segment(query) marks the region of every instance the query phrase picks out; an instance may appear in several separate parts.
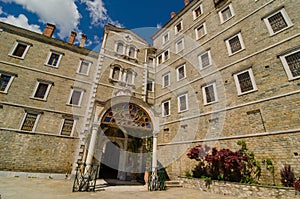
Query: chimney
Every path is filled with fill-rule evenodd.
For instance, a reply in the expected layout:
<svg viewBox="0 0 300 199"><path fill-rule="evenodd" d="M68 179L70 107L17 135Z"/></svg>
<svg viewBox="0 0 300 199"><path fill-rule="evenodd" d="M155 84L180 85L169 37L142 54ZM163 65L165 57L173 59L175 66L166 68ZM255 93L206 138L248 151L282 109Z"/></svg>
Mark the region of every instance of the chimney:
<svg viewBox="0 0 300 199"><path fill-rule="evenodd" d="M86 38L87 40L87 35L83 34L82 33L82 38L80 43L80 47L84 47L85 46Z"/></svg>
<svg viewBox="0 0 300 199"><path fill-rule="evenodd" d="M70 35L70 37L68 43L70 44L74 44L75 39L77 35L77 33L73 31L72 31Z"/></svg>
<svg viewBox="0 0 300 199"><path fill-rule="evenodd" d="M185 7L186 6L189 4L189 0L184 0Z"/></svg>
<svg viewBox="0 0 300 199"><path fill-rule="evenodd" d="M171 12L171 18L175 17L176 13L175 12Z"/></svg>
<svg viewBox="0 0 300 199"><path fill-rule="evenodd" d="M56 26L52 24L48 23L47 24L44 30L43 35L44 35L48 37L52 37L53 34L56 28Z"/></svg>

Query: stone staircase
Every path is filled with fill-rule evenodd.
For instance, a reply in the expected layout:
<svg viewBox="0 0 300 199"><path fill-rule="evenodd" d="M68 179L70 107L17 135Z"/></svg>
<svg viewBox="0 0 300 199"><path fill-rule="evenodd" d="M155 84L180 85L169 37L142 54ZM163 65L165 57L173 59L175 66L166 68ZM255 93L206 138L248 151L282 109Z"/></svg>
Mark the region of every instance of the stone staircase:
<svg viewBox="0 0 300 199"><path fill-rule="evenodd" d="M181 185L180 181L172 180L170 181L166 181L165 184L166 182L166 187L169 188L175 188L182 187L182 183Z"/></svg>

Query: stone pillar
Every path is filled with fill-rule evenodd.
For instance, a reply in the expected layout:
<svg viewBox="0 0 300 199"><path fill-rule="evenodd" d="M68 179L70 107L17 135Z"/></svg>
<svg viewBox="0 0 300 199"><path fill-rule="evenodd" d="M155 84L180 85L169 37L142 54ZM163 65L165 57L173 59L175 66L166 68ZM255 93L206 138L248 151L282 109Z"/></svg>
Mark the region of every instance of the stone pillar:
<svg viewBox="0 0 300 199"><path fill-rule="evenodd" d="M99 124L95 124L95 122L92 127L92 133L90 141L89 146L86 162L86 163L88 167L92 165L93 161L94 154L97 138L97 136L99 128Z"/></svg>
<svg viewBox="0 0 300 199"><path fill-rule="evenodd" d="M157 165L157 132L154 132L153 135L153 150L152 165L152 172L155 171L156 171Z"/></svg>

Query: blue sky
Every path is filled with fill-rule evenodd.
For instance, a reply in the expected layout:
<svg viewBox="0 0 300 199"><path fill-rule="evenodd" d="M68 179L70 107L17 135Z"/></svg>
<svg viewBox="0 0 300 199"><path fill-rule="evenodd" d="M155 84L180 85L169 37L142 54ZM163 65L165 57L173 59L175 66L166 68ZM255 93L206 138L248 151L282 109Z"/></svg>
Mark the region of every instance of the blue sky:
<svg viewBox="0 0 300 199"><path fill-rule="evenodd" d="M153 31L165 24L170 18L170 13L173 11L177 12L184 7L184 0L153 0L149 1L133 0L0 0L0 21L1 21L40 33L44 30L46 23L51 23L56 25L56 29L54 37L62 40L67 41L71 31L76 31L78 35L75 45L79 44L81 38L80 34L86 34L88 38L86 45L88 49L99 51L99 46L101 42L103 34L103 26L108 23L140 32L147 32L148 35L152 35Z"/></svg>

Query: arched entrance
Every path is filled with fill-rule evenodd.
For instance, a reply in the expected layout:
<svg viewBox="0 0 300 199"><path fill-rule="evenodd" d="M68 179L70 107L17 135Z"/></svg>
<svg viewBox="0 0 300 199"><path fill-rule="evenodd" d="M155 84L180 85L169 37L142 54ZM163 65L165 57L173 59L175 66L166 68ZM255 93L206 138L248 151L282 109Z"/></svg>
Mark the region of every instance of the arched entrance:
<svg viewBox="0 0 300 199"><path fill-rule="evenodd" d="M107 110L101 120L100 128L106 130L102 133L106 140L102 150L102 156L100 164L101 166L99 176L101 178L109 178L121 180L139 181L139 180L143 181L144 177L143 177L146 167L150 167L151 157L149 160L149 151L151 150L153 126L152 122L147 112L142 108L140 106L133 103L118 103Z"/></svg>

